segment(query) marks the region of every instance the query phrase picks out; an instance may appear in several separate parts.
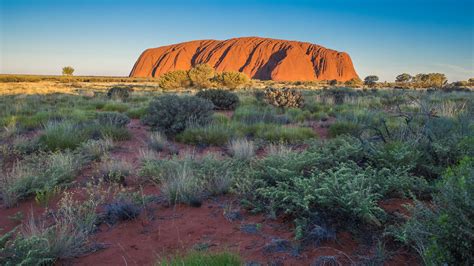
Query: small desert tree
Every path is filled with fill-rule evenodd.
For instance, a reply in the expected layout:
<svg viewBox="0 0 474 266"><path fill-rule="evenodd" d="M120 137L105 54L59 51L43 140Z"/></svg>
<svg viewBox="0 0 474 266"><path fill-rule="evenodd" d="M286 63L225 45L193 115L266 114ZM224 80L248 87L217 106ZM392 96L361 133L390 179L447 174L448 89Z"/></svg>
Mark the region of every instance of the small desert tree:
<svg viewBox="0 0 474 266"><path fill-rule="evenodd" d="M344 84L349 87L360 87L362 85L362 81L358 78L353 78L353 79L346 81Z"/></svg>
<svg viewBox="0 0 474 266"><path fill-rule="evenodd" d="M188 75L188 72L184 70L174 70L176 71L171 71L164 74L159 77L159 86L164 89L171 89L186 88L190 86L191 82Z"/></svg>
<svg viewBox="0 0 474 266"><path fill-rule="evenodd" d="M211 79L214 78L215 72L215 71L210 65L206 64L200 64L196 66L189 70L188 74L193 86L200 88L212 87L212 83Z"/></svg>
<svg viewBox="0 0 474 266"><path fill-rule="evenodd" d="M218 84L228 88L230 89L234 89L247 85L250 81L249 77L244 73L241 72L227 71L226 72L222 72L217 74L214 79Z"/></svg>
<svg viewBox="0 0 474 266"><path fill-rule="evenodd" d="M379 80L378 76L374 75L371 75L367 76L364 80L364 84L370 87L376 86L375 85L378 80Z"/></svg>
<svg viewBox="0 0 474 266"><path fill-rule="evenodd" d="M397 76L395 81L398 83L405 83L409 82L412 78L412 76L411 75L407 73L402 73L404 74L401 74Z"/></svg>
<svg viewBox="0 0 474 266"><path fill-rule="evenodd" d="M74 71L74 68L70 66L65 66L67 67L63 67L62 70L62 74L66 76L72 76Z"/></svg>

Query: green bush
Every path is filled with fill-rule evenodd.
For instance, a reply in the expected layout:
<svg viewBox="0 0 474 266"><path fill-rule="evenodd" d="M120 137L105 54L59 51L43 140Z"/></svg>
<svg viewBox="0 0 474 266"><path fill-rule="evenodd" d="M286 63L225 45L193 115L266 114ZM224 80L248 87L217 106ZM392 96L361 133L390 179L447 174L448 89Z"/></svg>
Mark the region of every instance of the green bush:
<svg viewBox="0 0 474 266"><path fill-rule="evenodd" d="M116 112L98 112L97 115L97 119L100 125L109 125L119 127L125 127L130 121L130 119L126 115Z"/></svg>
<svg viewBox="0 0 474 266"><path fill-rule="evenodd" d="M304 103L304 99L301 92L293 89L286 88L282 89L269 88L264 91L265 94L264 97L267 103L277 107L292 107L299 108L303 107Z"/></svg>
<svg viewBox="0 0 474 266"><path fill-rule="evenodd" d="M107 92L107 96L108 98L118 100L116 99L124 100L128 99L130 95L131 92L133 92L133 89L128 87L111 87Z"/></svg>
<svg viewBox="0 0 474 266"><path fill-rule="evenodd" d="M171 71L164 74L159 77L159 79L158 83L161 88L170 90L171 89L186 88L190 86L191 85L191 81L189 77L188 72L183 70L174 70L176 71Z"/></svg>
<svg viewBox="0 0 474 266"><path fill-rule="evenodd" d="M214 104L214 108L218 110L234 110L237 106L239 103L239 99L237 95L231 92L220 89L211 89L207 90L202 90L197 93L196 96L205 99L209 100Z"/></svg>
<svg viewBox="0 0 474 266"><path fill-rule="evenodd" d="M212 86L212 81L210 80L214 78L215 71L210 65L206 64L199 64L189 70L188 74L193 86L200 88L207 88Z"/></svg>
<svg viewBox="0 0 474 266"><path fill-rule="evenodd" d="M213 108L213 104L208 100L193 96L162 95L153 100L149 105L147 115L144 117L143 122L151 127L168 135L175 135L185 130L190 125L204 125L212 121Z"/></svg>
<svg viewBox="0 0 474 266"><path fill-rule="evenodd" d="M420 255L426 265L471 265L474 261L474 256L472 252L474 248L474 229L472 225L474 218L474 178L474 159L471 157L466 157L458 165L447 170L438 184L438 192L433 194L433 199L431 204L425 204L421 202L416 202L415 206L409 208L411 214L406 222L395 234L398 239L403 242L412 246Z"/></svg>
<svg viewBox="0 0 474 266"><path fill-rule="evenodd" d="M226 71L224 72L219 73L214 77L214 81L221 85L230 89L236 89L244 86L250 83L250 79L246 74L241 72Z"/></svg>

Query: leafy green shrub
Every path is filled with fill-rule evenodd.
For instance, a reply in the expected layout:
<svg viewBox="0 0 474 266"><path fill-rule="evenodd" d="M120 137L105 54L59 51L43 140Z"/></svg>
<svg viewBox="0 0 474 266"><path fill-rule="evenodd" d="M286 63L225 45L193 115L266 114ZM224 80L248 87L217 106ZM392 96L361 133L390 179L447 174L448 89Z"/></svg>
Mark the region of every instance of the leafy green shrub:
<svg viewBox="0 0 474 266"><path fill-rule="evenodd" d="M116 112L98 112L97 115L97 119L100 125L110 125L118 127L125 127L130 121L130 119L126 115Z"/></svg>
<svg viewBox="0 0 474 266"><path fill-rule="evenodd" d="M207 90L202 90L197 93L196 96L205 99L209 100L214 104L214 108L218 110L234 110L237 106L239 103L239 99L237 95L231 92L220 89L211 89Z"/></svg>
<svg viewBox="0 0 474 266"><path fill-rule="evenodd" d="M190 86L191 85L191 81L187 71L183 70L174 70L176 71L171 71L161 75L159 79L158 83L161 88L170 90L171 89L186 88Z"/></svg>
<svg viewBox="0 0 474 266"><path fill-rule="evenodd" d="M224 72L219 73L218 72L214 78L214 81L223 86L232 89L236 89L240 87L242 87L250 83L250 79L245 73L239 72L228 71L224 71Z"/></svg>
<svg viewBox="0 0 474 266"><path fill-rule="evenodd" d="M303 107L304 103L304 99L301 92L296 90L286 88L282 89L269 88L265 90L265 95L264 97L267 103L277 107L292 107L299 108Z"/></svg>
<svg viewBox="0 0 474 266"><path fill-rule="evenodd" d="M163 95L150 102L147 115L143 119L144 123L159 131L163 132L168 135L175 135L185 130L190 124L197 125L204 125L208 123L212 120L212 114L213 104L209 101L198 97L192 96Z"/></svg>
<svg viewBox="0 0 474 266"><path fill-rule="evenodd" d="M211 87L212 83L211 79L214 77L215 71L210 65L206 64L199 64L189 70L188 74L193 86L200 88L204 88Z"/></svg>
<svg viewBox="0 0 474 266"><path fill-rule="evenodd" d="M116 99L125 100L129 98L131 92L133 92L133 89L128 87L111 87L107 92L107 97L111 99Z"/></svg>
<svg viewBox="0 0 474 266"><path fill-rule="evenodd" d="M425 204L421 202L416 202L415 206L409 208L411 214L406 222L395 234L398 239L403 242L412 246L421 256L425 264L430 265L440 265L444 264L453 265L471 265L474 261L474 257L472 251L474 247L474 230L472 226L472 222L474 218L474 180L474 159L471 157L466 157L456 166L448 169L443 176L438 185L438 192L433 194L433 199L431 204Z"/></svg>
<svg viewBox="0 0 474 266"><path fill-rule="evenodd" d="M203 265L210 266L219 266L223 265L230 266L239 266L243 263L239 256L231 253L223 252L225 253L209 254L200 253L194 252L196 253L190 253L183 257L176 257L169 260L164 259L160 263L160 265L169 266L178 266L182 265L193 266L199 266Z"/></svg>

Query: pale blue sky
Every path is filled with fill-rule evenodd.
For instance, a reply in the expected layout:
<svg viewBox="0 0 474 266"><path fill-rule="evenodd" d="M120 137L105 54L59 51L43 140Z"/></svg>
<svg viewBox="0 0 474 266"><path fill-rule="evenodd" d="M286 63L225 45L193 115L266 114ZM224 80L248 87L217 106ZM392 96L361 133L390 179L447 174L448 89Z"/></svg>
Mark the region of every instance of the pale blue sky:
<svg viewBox="0 0 474 266"><path fill-rule="evenodd" d="M249 1L147 1L143 0L133 1L113 0L51 1L0 0L0 73L49 74L60 74L62 66L71 65L76 69L76 75L104 75L127 76L143 49L197 39L223 39L246 36L258 36L312 42L329 48L348 52L351 56L357 71L362 78L370 74L378 75L383 80L392 81L396 75L401 73L440 72L446 73L450 81L466 79L474 75L474 0L377 0Z"/></svg>

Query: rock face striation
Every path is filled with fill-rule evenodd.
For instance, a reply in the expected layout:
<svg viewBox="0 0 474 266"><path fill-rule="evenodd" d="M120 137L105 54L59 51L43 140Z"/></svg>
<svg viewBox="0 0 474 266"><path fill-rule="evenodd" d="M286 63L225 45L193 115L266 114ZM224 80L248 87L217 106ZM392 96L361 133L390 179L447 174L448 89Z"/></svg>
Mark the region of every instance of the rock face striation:
<svg viewBox="0 0 474 266"><path fill-rule="evenodd" d="M175 70L188 70L198 64L207 63L218 71L236 71L243 72L252 78L263 80L288 81L329 80L346 81L358 77L350 57L347 53L333 50L311 43L254 37L242 37L222 41L216 40L199 40L148 49L141 54L130 73L130 77L158 77L162 74Z"/></svg>

